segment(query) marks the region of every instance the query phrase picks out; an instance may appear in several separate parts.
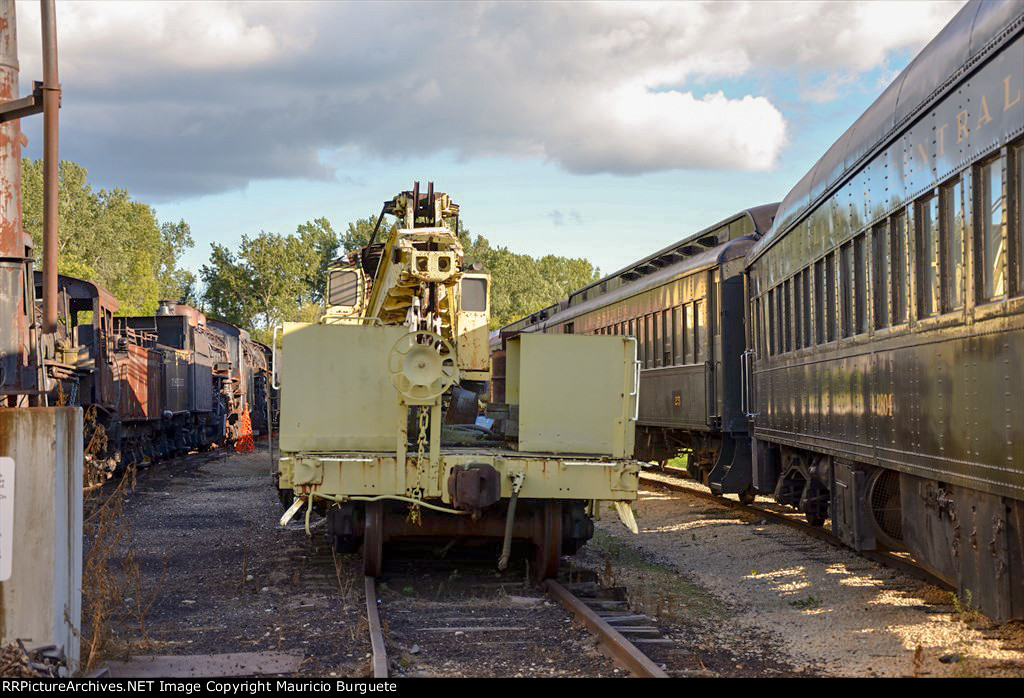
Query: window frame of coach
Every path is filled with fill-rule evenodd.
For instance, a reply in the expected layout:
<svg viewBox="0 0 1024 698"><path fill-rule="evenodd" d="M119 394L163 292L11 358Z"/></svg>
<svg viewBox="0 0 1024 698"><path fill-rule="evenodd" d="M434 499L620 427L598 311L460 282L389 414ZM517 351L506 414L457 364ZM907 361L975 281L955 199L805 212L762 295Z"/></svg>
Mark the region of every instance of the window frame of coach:
<svg viewBox="0 0 1024 698"><path fill-rule="evenodd" d="M721 303L720 267L713 266L697 270L644 292L649 293L665 292L672 296L672 301L655 311L646 312L646 305L635 297L626 298L592 313L587 313L561 324L562 333L589 332L599 335L622 335L637 338L637 357L642 369L698 365L714 359L713 343L721 331L721 324L714 315ZM696 294L702 276L707 289L703 295ZM609 322L613 317L624 317L620 322ZM686 291L690 285L694 292Z"/></svg>
<svg viewBox="0 0 1024 698"><path fill-rule="evenodd" d="M1024 309L1024 138L1018 138L949 176L904 205L837 242L835 246L751 298L753 344L762 358L789 356L831 345L840 346L870 337L896 335L957 324Z"/></svg>

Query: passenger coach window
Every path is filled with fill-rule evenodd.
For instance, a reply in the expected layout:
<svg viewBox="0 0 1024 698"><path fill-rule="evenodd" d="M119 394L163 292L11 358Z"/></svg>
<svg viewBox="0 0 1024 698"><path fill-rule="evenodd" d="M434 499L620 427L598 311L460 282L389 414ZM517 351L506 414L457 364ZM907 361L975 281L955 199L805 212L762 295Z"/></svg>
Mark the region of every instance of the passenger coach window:
<svg viewBox="0 0 1024 698"><path fill-rule="evenodd" d="M660 319L660 313L656 313L648 316L651 327L650 333L651 337L650 360L652 367L660 367L662 364L662 356L660 348L662 337L662 331Z"/></svg>
<svg viewBox="0 0 1024 698"><path fill-rule="evenodd" d="M915 253L917 258L918 306L917 317L928 317L936 314L939 307L939 276L938 272L939 222L938 197L931 196L918 202L917 248Z"/></svg>
<svg viewBox="0 0 1024 698"><path fill-rule="evenodd" d="M655 364L655 359L654 355L652 338L653 332L653 318L650 314L643 318L644 332L644 365L648 368L653 368Z"/></svg>
<svg viewBox="0 0 1024 698"><path fill-rule="evenodd" d="M706 321L703 305L700 301L694 301L695 328L695 350L696 350L695 363L703 363L707 358L707 344Z"/></svg>
<svg viewBox="0 0 1024 698"><path fill-rule="evenodd" d="M823 258L815 263L815 286L814 290L815 304L815 325L816 343L821 344L825 342L825 262Z"/></svg>
<svg viewBox="0 0 1024 698"><path fill-rule="evenodd" d="M847 243L840 248L840 282L841 304L841 329L842 337L850 337L853 333L853 291L852 284L853 280L852 269L852 243Z"/></svg>
<svg viewBox="0 0 1024 698"><path fill-rule="evenodd" d="M775 337L775 352L779 354L785 352L784 338L785 334L784 329L784 320L785 316L783 308L784 302L784 291L785 289L783 284L779 284L775 289L775 307L776 313L774 329Z"/></svg>
<svg viewBox="0 0 1024 698"><path fill-rule="evenodd" d="M783 321L784 343L783 350L786 352L792 351L792 305L793 301L792 284L792 280L788 280L784 283L783 312Z"/></svg>
<svg viewBox="0 0 1024 698"><path fill-rule="evenodd" d="M794 341L794 349L799 350L802 345L802 315L803 311L802 296L802 290L800 280L800 275L799 272L794 278L793 297Z"/></svg>
<svg viewBox="0 0 1024 698"><path fill-rule="evenodd" d="M854 293L855 333L859 334L867 331L867 299L868 293L866 269L866 234L861 234L854 239L854 280L853 289Z"/></svg>
<svg viewBox="0 0 1024 698"><path fill-rule="evenodd" d="M907 268L906 217L905 213L900 213L892 219L890 252L892 292L892 324L896 325L906 322L908 318L907 290L908 282Z"/></svg>
<svg viewBox="0 0 1024 698"><path fill-rule="evenodd" d="M768 290L767 299L768 321L767 325L768 355L774 355L777 351L778 344L776 339L777 325L777 320L775 304L775 289Z"/></svg>
<svg viewBox="0 0 1024 698"><path fill-rule="evenodd" d="M827 342L834 341L837 337L836 325L837 319L836 263L836 253L832 252L826 258L826 314L825 323L827 331Z"/></svg>
<svg viewBox="0 0 1024 698"><path fill-rule="evenodd" d="M663 310L662 315L662 366L670 366L673 362L673 332L671 310Z"/></svg>
<svg viewBox="0 0 1024 698"><path fill-rule="evenodd" d="M756 298L752 301L751 308L751 315L753 319L754 336L753 337L753 348L757 351L760 356L764 356L763 337L763 327L761 315L761 298Z"/></svg>
<svg viewBox="0 0 1024 698"><path fill-rule="evenodd" d="M645 317L642 316L637 318L636 325L638 348L639 355L637 360L641 361L641 366L646 368L647 364L647 352L645 336L646 324Z"/></svg>
<svg viewBox="0 0 1024 698"><path fill-rule="evenodd" d="M945 313L963 306L963 248L964 232L963 183L959 178L954 182L942 188L941 195L942 219L940 229L940 243L942 287L942 308Z"/></svg>
<svg viewBox="0 0 1024 698"><path fill-rule="evenodd" d="M889 323L889 290L891 281L889 277L890 261L890 242L887 222L875 226L872 232L873 240L873 267L874 315L874 325L876 329L885 328Z"/></svg>
<svg viewBox="0 0 1024 698"><path fill-rule="evenodd" d="M1005 294L1003 224L1004 220L1002 158L996 158L980 166L980 175L978 184L980 189L978 199L981 209L979 213L980 227L977 237L977 257L979 261L980 271L978 301L993 300Z"/></svg>
<svg viewBox="0 0 1024 698"><path fill-rule="evenodd" d="M801 272L800 278L802 282L802 294L803 300L802 304L803 312L802 318L803 324L803 346L809 346L812 344L811 335L811 308L810 281L811 269L808 267Z"/></svg>
<svg viewBox="0 0 1024 698"><path fill-rule="evenodd" d="M673 364L680 365L685 363L685 351L683 339L685 335L685 329L683 325L683 315L681 306L677 306L672 309L674 333L673 335L674 355Z"/></svg>

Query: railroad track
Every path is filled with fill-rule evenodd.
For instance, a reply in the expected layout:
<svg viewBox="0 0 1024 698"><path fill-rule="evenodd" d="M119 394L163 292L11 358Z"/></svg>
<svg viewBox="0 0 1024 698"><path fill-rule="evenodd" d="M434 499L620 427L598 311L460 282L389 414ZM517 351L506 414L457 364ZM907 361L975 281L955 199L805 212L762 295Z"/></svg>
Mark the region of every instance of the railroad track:
<svg viewBox="0 0 1024 698"><path fill-rule="evenodd" d="M566 639L566 620L550 611L564 606L589 633L601 653L634 677L667 678L667 673L637 646L670 644L646 616L633 613L625 600L613 596L614 590L602 590L594 582L570 583L548 580L540 587L548 597L508 595L505 589L530 591L521 580L503 579L494 573L492 566L474 570L464 578L475 584L488 597L487 590L500 589L497 605L461 596L457 603L436 602L436 610L417 604L420 611L413 619L409 612L400 608L389 609L388 631L398 631L407 644L410 637L447 636L452 639L443 642L452 653L468 649L459 645L468 644L471 658L473 642L484 648L505 645L513 656L522 644L537 644L541 652L560 653L559 642L576 643L573 639ZM372 669L375 678L386 678L396 657L389 658L381 612L381 592L377 579L367 576L364 580L366 607L372 653ZM397 562L392 568L399 568L384 584L404 583L407 578L400 568L407 562ZM429 571L417 564L421 580L433 586ZM520 608L509 614L501 602L503 597ZM577 655L581 653L570 650L567 661L582 661ZM551 667L539 662L539 675ZM430 627L408 628L425 623ZM586 675L589 667L579 668ZM543 648L546 639L551 649ZM464 561L457 569L465 570ZM607 665L597 670L607 672Z"/></svg>
<svg viewBox="0 0 1024 698"><path fill-rule="evenodd" d="M825 528L813 526L805 521L782 512L752 504L748 505L721 495L716 495L706 489L699 489L694 481L663 474L657 478L641 471L640 480L645 484L667 490L686 494L714 502L723 506L762 517L800 531L807 535L858 555L922 581L946 590L953 590L952 586L908 557L882 551L855 551Z"/></svg>
<svg viewBox="0 0 1024 698"><path fill-rule="evenodd" d="M602 613L584 598L578 597L556 580L551 579L544 582L545 590L575 616L598 640L605 652L629 671L633 676L643 678L668 678L666 672L643 653L634 643L627 640L620 630L612 625L612 621L635 623L650 623L646 616L628 614L628 608L625 613ZM647 632L651 629L656 630L649 625L631 625L630 628ZM661 638L646 638L657 641Z"/></svg>

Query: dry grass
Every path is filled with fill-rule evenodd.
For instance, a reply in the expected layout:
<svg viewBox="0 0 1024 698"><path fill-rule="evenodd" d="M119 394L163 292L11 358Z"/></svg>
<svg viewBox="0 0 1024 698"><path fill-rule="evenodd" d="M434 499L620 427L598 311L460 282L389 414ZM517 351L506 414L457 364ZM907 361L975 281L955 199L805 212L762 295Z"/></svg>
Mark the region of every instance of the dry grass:
<svg viewBox="0 0 1024 698"><path fill-rule="evenodd" d="M84 452L84 465L83 490L87 496L103 487L113 474L113 459L100 460L99 456L106 451L108 444L108 438L104 426L96 420L96 405L91 405L85 412L83 422L87 442Z"/></svg>
<svg viewBox="0 0 1024 698"><path fill-rule="evenodd" d="M101 658L112 653L116 639L113 631L114 621L128 617L139 628L141 646L148 647L152 644L147 634L146 617L156 600L168 573L166 561L162 576L152 584L147 584L131 545L131 527L124 515L124 500L136 488L136 471L134 466L127 466L115 487L93 490L86 493L84 528L87 543L83 563L82 601L83 617L83 673L92 670Z"/></svg>
<svg viewBox="0 0 1024 698"><path fill-rule="evenodd" d="M159 591L163 586L168 574L168 567L165 559L160 578L147 589L142 572L133 551L129 550L123 558L122 565L124 572L124 582L127 589L133 593L133 602L128 606L131 617L137 623L140 635L139 643L142 648L149 650L152 646L152 642L148 635L146 627L146 617L159 595Z"/></svg>
<svg viewBox="0 0 1024 698"><path fill-rule="evenodd" d="M122 547L128 537L128 527L123 517L125 496L135 488L135 469L129 466L112 492L106 493L101 490L95 490L86 495L84 529L87 546L84 558L82 590L83 628L88 628L88 634L83 639L83 671L87 673L92 669L111 639L110 623L112 616L123 608L125 593L124 579L112 566L113 561L122 557Z"/></svg>
<svg viewBox="0 0 1024 698"><path fill-rule="evenodd" d="M335 569L339 595L344 602L345 608L348 608L354 599L357 583L358 575L352 565L342 565L342 559L332 550L332 556Z"/></svg>

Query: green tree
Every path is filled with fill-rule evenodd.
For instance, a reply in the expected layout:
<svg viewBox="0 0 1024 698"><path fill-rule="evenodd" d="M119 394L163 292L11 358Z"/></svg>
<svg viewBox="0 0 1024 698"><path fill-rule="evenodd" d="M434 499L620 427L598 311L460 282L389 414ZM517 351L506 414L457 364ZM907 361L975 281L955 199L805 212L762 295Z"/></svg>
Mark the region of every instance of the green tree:
<svg viewBox="0 0 1024 698"><path fill-rule="evenodd" d="M180 219L177 223L165 222L160 226L161 242L160 253L157 265L157 282L159 286L160 299L167 299L190 304L195 300L195 276L192 272L178 267L178 262L186 250L194 246L189 224Z"/></svg>
<svg viewBox="0 0 1024 698"><path fill-rule="evenodd" d="M317 269L320 263L318 252L311 236L283 235L263 231L252 237L243 235L237 257L226 247L213 243L210 263L202 267L200 275L205 285L204 300L210 313L237 325L254 330L268 330L284 321L296 319L299 309L312 302L313 292L309 284L311 270Z"/></svg>
<svg viewBox="0 0 1024 698"><path fill-rule="evenodd" d="M541 258L515 253L503 246L493 247L487 239L480 235L473 236L467 228L459 230L459 237L464 249L464 257L467 262L480 262L491 275L491 329L499 328L567 297L571 292L596 280L600 272L586 259L547 255Z"/></svg>
<svg viewBox="0 0 1024 698"><path fill-rule="evenodd" d="M178 267L180 256L193 244L189 229L184 221L160 225L151 206L134 200L124 188L94 191L88 180L88 170L76 163L65 161L59 165L58 239L58 273L86 279L105 287L120 301L120 315L154 314L161 298L182 299L194 284L194 276ZM41 260L43 202L42 161L25 159L22 164L23 190L23 224L32 236L37 262Z"/></svg>
<svg viewBox="0 0 1024 698"><path fill-rule="evenodd" d="M347 254L369 244L379 215L372 214L367 217L348 223L347 229L341 242L345 253ZM386 221L383 220L375 242L384 242L390 229Z"/></svg>
<svg viewBox="0 0 1024 698"><path fill-rule="evenodd" d="M252 328L253 307L249 290L249 283L244 266L227 246L211 242L211 256L208 264L204 264L200 271L200 277L204 285L203 304L208 313L225 321L243 328Z"/></svg>
<svg viewBox="0 0 1024 698"><path fill-rule="evenodd" d="M313 302L318 303L323 302L327 281L327 269L329 265L338 255L339 247L341 243L329 220L325 216L299 225L296 234L303 247L311 249L317 262L304 273L304 280L308 288L308 295Z"/></svg>

